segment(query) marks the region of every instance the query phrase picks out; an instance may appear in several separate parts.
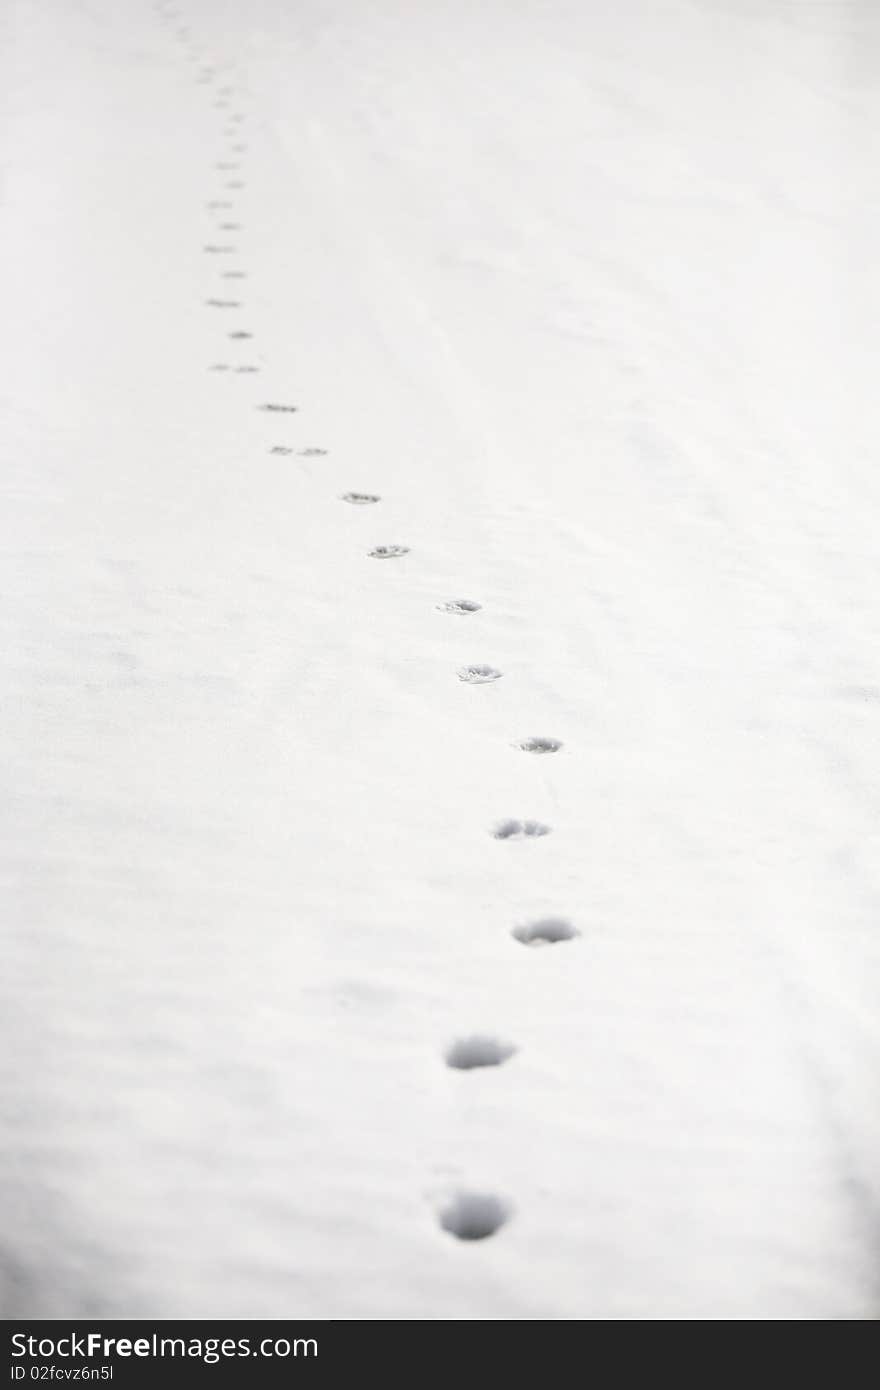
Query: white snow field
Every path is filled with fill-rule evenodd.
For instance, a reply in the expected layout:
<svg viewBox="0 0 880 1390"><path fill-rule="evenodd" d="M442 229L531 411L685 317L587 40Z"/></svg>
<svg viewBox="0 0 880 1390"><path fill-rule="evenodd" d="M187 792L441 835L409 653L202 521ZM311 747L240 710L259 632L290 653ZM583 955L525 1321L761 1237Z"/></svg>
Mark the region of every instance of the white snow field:
<svg viewBox="0 0 880 1390"><path fill-rule="evenodd" d="M3 211L2 873L4 890L0 1300L7 1316L487 1319L874 1319L880 1310L880 469L877 404L880 8L865 0L10 0L1 18Z"/></svg>

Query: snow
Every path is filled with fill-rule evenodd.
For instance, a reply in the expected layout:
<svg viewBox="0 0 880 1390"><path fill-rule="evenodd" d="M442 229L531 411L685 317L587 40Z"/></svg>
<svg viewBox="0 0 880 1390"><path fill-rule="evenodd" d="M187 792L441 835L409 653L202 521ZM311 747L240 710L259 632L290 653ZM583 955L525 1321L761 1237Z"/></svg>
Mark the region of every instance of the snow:
<svg viewBox="0 0 880 1390"><path fill-rule="evenodd" d="M876 1317L880 1210L880 950L880 553L877 546L877 8L857 0L417 0L163 0L17 0L3 18L3 381L2 718L4 935L0 1297L7 1316L575 1319L858 1319Z"/></svg>

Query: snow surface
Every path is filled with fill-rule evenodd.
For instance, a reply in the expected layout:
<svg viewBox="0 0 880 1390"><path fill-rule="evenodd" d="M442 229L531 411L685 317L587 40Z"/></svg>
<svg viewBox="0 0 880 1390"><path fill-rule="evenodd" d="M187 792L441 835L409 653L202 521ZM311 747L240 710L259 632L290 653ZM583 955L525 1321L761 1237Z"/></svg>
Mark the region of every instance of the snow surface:
<svg viewBox="0 0 880 1390"><path fill-rule="evenodd" d="M3 231L2 873L5 891L0 1272L6 1316L634 1319L863 1319L877 1316L880 1269L880 583L877 379L880 12L872 0L126 0L12 0L2 17L2 154L8 185ZM543 756L518 746L536 736L562 742Z"/></svg>

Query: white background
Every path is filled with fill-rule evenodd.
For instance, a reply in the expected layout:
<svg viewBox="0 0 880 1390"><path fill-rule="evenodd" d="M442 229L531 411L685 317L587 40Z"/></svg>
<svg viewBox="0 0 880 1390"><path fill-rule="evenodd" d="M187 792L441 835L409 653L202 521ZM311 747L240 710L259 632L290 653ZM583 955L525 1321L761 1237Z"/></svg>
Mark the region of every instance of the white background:
<svg viewBox="0 0 880 1390"><path fill-rule="evenodd" d="M870 0L175 0L13 0L2 21L2 561L0 565L4 897L0 1298L8 1316L853 1319L876 1317L880 1208L878 849L880 845L880 483L876 397L880 13ZM460 1243L437 1220L456 1189L497 1195L512 1214L490 1240ZM449 1042L476 1031L518 1047L505 1065L461 1073L444 1065ZM511 928L552 914L581 934L555 947L523 947ZM552 833L534 841L495 841L491 827L506 817L543 819ZM498 667L501 680L471 687L455 677L471 661ZM536 757L512 746L531 734L562 739L557 755ZM460 596L484 605L468 617L436 609ZM375 507L340 502L348 488L381 494ZM411 547L397 560L368 558L386 542Z"/></svg>

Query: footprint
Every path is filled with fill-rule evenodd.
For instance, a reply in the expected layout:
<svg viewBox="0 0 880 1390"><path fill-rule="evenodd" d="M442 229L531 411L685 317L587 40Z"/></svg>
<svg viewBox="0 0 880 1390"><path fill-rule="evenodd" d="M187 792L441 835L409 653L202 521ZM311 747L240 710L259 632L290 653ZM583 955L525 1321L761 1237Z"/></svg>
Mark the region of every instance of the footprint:
<svg viewBox="0 0 880 1390"><path fill-rule="evenodd" d="M467 683L488 683L499 679L504 673L490 666L479 664L465 666L458 669L457 674L461 681Z"/></svg>
<svg viewBox="0 0 880 1390"><path fill-rule="evenodd" d="M451 1069L467 1070L500 1065L514 1055L517 1050L515 1046L484 1035L475 1035L457 1040L445 1052L445 1061Z"/></svg>
<svg viewBox="0 0 880 1390"><path fill-rule="evenodd" d="M213 364L209 367L209 371L229 371L230 367L229 364L221 363Z"/></svg>
<svg viewBox="0 0 880 1390"><path fill-rule="evenodd" d="M839 687L836 693L847 700L864 704L877 706L880 701L880 688L866 683L861 685L851 685Z"/></svg>
<svg viewBox="0 0 880 1390"><path fill-rule="evenodd" d="M282 413L294 413L299 409L295 405L271 403L265 403L257 408L263 411Z"/></svg>
<svg viewBox="0 0 880 1390"><path fill-rule="evenodd" d="M369 556L373 558L394 558L402 556L409 553L409 547L394 544L377 546L369 552Z"/></svg>
<svg viewBox="0 0 880 1390"><path fill-rule="evenodd" d="M255 336L251 332L240 330L229 332L228 338L235 340L246 340L251 339Z"/></svg>
<svg viewBox="0 0 880 1390"><path fill-rule="evenodd" d="M365 505L377 503L381 500L378 495L358 492L348 492L341 495L341 499L351 504L358 505Z"/></svg>
<svg viewBox="0 0 880 1390"><path fill-rule="evenodd" d="M561 749L563 745L561 741L553 738L543 737L531 737L520 741L514 746L524 751L537 754L555 753Z"/></svg>
<svg viewBox="0 0 880 1390"><path fill-rule="evenodd" d="M218 225L218 230L242 230L242 224L236 223L223 223Z"/></svg>
<svg viewBox="0 0 880 1390"><path fill-rule="evenodd" d="M580 935L576 928L564 918L544 918L514 928L512 932L513 937L522 944L533 946L556 944L574 939Z"/></svg>
<svg viewBox="0 0 880 1390"><path fill-rule="evenodd" d="M204 253L215 254L232 254L236 253L237 247L226 245L216 245L210 244L203 247Z"/></svg>
<svg viewBox="0 0 880 1390"><path fill-rule="evenodd" d="M443 1230L464 1241L482 1240L492 1235L502 1227L512 1214L509 1205L492 1194L460 1191L440 1213L440 1224Z"/></svg>
<svg viewBox="0 0 880 1390"><path fill-rule="evenodd" d="M321 456L325 456L329 451L325 449L316 447L308 447L299 451L299 455L304 457Z"/></svg>
<svg viewBox="0 0 880 1390"><path fill-rule="evenodd" d="M247 278L247 272L236 270L228 270L230 271L221 272L221 278L232 279L243 279Z"/></svg>
<svg viewBox="0 0 880 1390"><path fill-rule="evenodd" d="M437 610L455 614L470 614L481 610L482 605L474 601L463 599L452 600L437 604Z"/></svg>
<svg viewBox="0 0 880 1390"><path fill-rule="evenodd" d="M294 451L291 447L276 445L271 447L269 451L271 454L282 455L291 455Z"/></svg>
<svg viewBox="0 0 880 1390"><path fill-rule="evenodd" d="M551 832L551 828L545 824L538 821L530 820L521 821L516 819L508 819L497 824L491 832L494 838L501 840L536 838L545 836Z"/></svg>
<svg viewBox="0 0 880 1390"><path fill-rule="evenodd" d="M235 372L241 374L250 374L257 373L261 370L257 365L239 365L234 368Z"/></svg>
<svg viewBox="0 0 880 1390"><path fill-rule="evenodd" d="M231 308L242 308L241 302L214 298L209 298L204 302L208 306L226 309Z"/></svg>
<svg viewBox="0 0 880 1390"><path fill-rule="evenodd" d="M211 200L206 203L206 207L211 210L227 210L232 208L235 204L230 200Z"/></svg>

